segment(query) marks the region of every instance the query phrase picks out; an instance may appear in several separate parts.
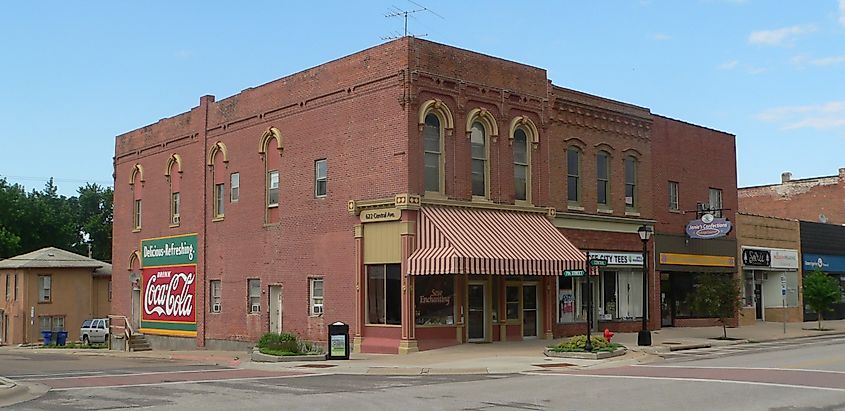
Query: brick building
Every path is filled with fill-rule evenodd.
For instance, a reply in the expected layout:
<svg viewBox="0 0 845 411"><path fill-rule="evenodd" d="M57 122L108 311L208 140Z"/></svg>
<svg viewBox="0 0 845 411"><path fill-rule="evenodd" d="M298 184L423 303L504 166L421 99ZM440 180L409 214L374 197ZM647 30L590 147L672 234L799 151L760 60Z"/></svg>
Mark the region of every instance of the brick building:
<svg viewBox="0 0 845 411"><path fill-rule="evenodd" d="M725 224L735 224L737 205L735 135L660 116L655 114L652 137L652 166L654 170L655 220L655 257L660 287L661 326L691 326L715 324L715 320L704 313L697 313L692 307L690 298L701 276L712 275L737 276L736 252L736 232L728 225L729 231L704 235L693 239L688 228L695 220L699 225L706 214L712 216L717 224L722 219L726 220Z"/></svg>
<svg viewBox="0 0 845 411"><path fill-rule="evenodd" d="M594 270L594 326L613 330L638 331L642 314L642 245L636 229L657 223L655 199L659 197L652 132L675 121L652 115L647 109L551 85L545 70L423 40L405 37L218 100L205 95L194 109L115 138L114 310L154 337L152 345L224 347L251 343L268 331L291 331L313 340L325 340L326 325L339 320L350 324L356 350L397 353L475 341L496 341L569 335L585 331L587 288L583 277L563 277L562 271L584 269L584 250L607 259L609 266ZM723 187L727 208L735 209L735 166L732 136L718 133L723 141L707 164L726 171L687 175L682 181L704 187ZM651 270L650 327L659 328L658 278ZM698 127L678 122L677 134L696 144ZM672 222L660 229L683 232L683 223ZM171 304L166 295L187 297ZM667 132L662 138L672 141L676 132Z"/></svg>
<svg viewBox="0 0 845 411"><path fill-rule="evenodd" d="M738 194L739 198L740 212L746 213L807 221L841 225L845 224L845 168L840 168L837 175L800 179L792 179L792 173L786 171L781 175L781 184L775 184L740 188Z"/></svg>

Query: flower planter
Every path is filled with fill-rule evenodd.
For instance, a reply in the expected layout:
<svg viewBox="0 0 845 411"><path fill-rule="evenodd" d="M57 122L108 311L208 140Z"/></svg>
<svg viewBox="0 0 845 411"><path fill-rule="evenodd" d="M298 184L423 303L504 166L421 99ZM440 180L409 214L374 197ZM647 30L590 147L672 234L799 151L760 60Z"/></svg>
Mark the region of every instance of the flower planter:
<svg viewBox="0 0 845 411"><path fill-rule="evenodd" d="M594 352L576 352L578 351L561 352L550 350L549 348L545 348L544 355L548 357L564 358L585 359L597 360L615 357L624 355L628 351L624 346L611 352L604 351Z"/></svg>
<svg viewBox="0 0 845 411"><path fill-rule="evenodd" d="M309 354L286 356L278 356L261 353L258 348L254 348L250 359L255 362L285 362L308 361L326 361L326 354Z"/></svg>

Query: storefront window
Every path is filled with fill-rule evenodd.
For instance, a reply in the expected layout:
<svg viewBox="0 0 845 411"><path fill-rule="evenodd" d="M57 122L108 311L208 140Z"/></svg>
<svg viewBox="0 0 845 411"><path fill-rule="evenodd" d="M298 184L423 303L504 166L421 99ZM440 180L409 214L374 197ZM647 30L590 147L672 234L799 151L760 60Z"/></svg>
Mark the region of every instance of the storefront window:
<svg viewBox="0 0 845 411"><path fill-rule="evenodd" d="M558 277L559 290L558 295L559 306L558 308L559 312L558 316L560 323L569 323L575 321L575 309L576 305L575 300L575 295L573 285L573 277L561 277Z"/></svg>
<svg viewBox="0 0 845 411"><path fill-rule="evenodd" d="M367 265L367 295L368 323L373 324L380 324L401 325L401 270L399 264Z"/></svg>
<svg viewBox="0 0 845 411"><path fill-rule="evenodd" d="M672 297L676 305L675 318L715 318L716 316L712 313L695 311L693 307L693 300L695 292L699 285L699 277L707 275L719 275L728 276L732 274L688 273L674 273L670 276Z"/></svg>
<svg viewBox="0 0 845 411"><path fill-rule="evenodd" d="M499 301L500 297L499 292L500 288L498 279L493 279L492 284L492 310L491 314L492 320L495 323L499 321Z"/></svg>
<svg viewBox="0 0 845 411"><path fill-rule="evenodd" d="M519 311L520 297L520 286L506 286L506 320L518 320L520 317Z"/></svg>
<svg viewBox="0 0 845 411"><path fill-rule="evenodd" d="M420 276L415 279L416 313L416 325L449 325L454 324L454 276L433 275L435 276Z"/></svg>

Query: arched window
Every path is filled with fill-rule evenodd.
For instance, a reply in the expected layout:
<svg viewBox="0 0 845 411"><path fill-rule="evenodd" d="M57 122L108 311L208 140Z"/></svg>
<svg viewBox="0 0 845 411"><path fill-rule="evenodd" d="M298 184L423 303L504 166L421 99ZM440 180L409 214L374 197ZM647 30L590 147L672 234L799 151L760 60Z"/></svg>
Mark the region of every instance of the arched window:
<svg viewBox="0 0 845 411"><path fill-rule="evenodd" d="M280 196L281 170L281 158L284 149L282 136L280 131L276 127L271 127L262 135L259 152L263 156L264 164L265 188L265 202L266 206L265 217L265 223L271 223L278 222L280 218L279 204L281 200Z"/></svg>
<svg viewBox="0 0 845 411"><path fill-rule="evenodd" d="M182 167L181 156L174 154L169 159L167 164L166 175L165 173L170 190L169 204L170 208L170 227L180 226L181 212L181 194L180 189L181 183Z"/></svg>
<svg viewBox="0 0 845 411"><path fill-rule="evenodd" d="M579 203L581 200L580 184L581 168L581 151L578 147L572 146L567 147L567 198L570 203Z"/></svg>
<svg viewBox="0 0 845 411"><path fill-rule="evenodd" d="M515 200L522 201L529 201L530 197L530 155L529 140L525 130L520 127L514 131L512 146L514 168Z"/></svg>
<svg viewBox="0 0 845 411"><path fill-rule="evenodd" d="M605 151L599 151L596 156L597 195L597 204L607 206L610 202L610 165L609 154Z"/></svg>
<svg viewBox="0 0 845 411"><path fill-rule="evenodd" d="M143 168L140 164L136 164L133 168L130 181L133 195L133 210L132 227L133 231L140 231L142 223L142 186L144 181L143 172Z"/></svg>
<svg viewBox="0 0 845 411"><path fill-rule="evenodd" d="M424 169L425 191L428 192L443 193L443 129L439 117L433 113L428 113L425 118L423 133L424 159Z"/></svg>
<svg viewBox="0 0 845 411"><path fill-rule="evenodd" d="M624 160L625 180L625 201L626 209L634 209L638 207L637 184L637 159L633 156L626 156Z"/></svg>
<svg viewBox="0 0 845 411"><path fill-rule="evenodd" d="M488 169L488 142L486 129L481 122L474 122L471 127L470 131L471 149L471 155L472 163L471 168L472 195L478 197L487 197L489 192Z"/></svg>

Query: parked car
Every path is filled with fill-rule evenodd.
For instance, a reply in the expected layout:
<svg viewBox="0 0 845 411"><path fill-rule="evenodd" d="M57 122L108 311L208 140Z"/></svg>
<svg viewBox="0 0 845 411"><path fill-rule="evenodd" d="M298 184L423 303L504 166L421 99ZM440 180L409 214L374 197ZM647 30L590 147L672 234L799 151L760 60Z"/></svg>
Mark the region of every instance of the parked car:
<svg viewBox="0 0 845 411"><path fill-rule="evenodd" d="M100 319L90 319L84 321L80 330L81 341L86 344L95 343L102 343L108 341L109 329L109 320L105 317Z"/></svg>

